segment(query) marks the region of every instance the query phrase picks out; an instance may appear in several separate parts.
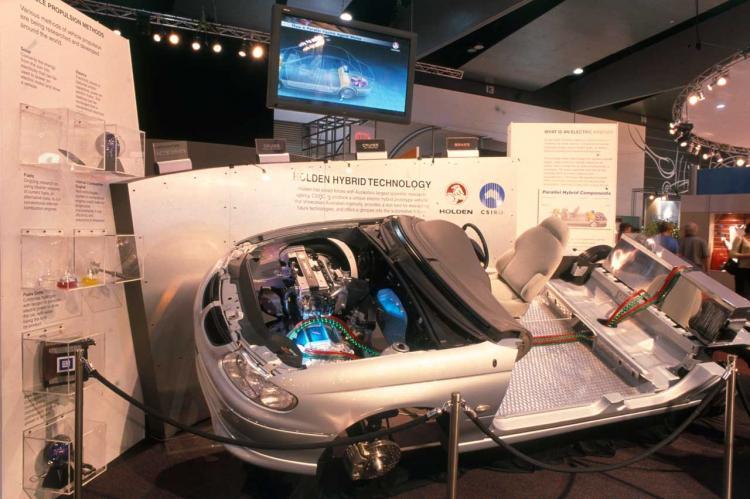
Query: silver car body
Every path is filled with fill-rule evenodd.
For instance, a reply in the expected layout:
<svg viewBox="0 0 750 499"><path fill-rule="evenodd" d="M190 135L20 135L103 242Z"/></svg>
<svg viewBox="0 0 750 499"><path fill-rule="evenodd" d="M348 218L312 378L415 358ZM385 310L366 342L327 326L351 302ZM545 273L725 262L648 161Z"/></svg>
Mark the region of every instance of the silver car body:
<svg viewBox="0 0 750 499"><path fill-rule="evenodd" d="M584 286L554 278L521 321L533 336L543 336L582 323L593 335L593 347L535 347L519 360L519 350L527 348L516 338L470 342L449 348L437 348L296 368L284 364L269 348L248 342L237 330L237 318L243 315L240 292L226 272L231 261L273 242L275 238L335 227L357 228L357 223L345 222L282 230L243 242L212 268L198 291L194 314L198 377L210 409L214 431L224 436L274 444L331 441L357 422L392 409L443 407L452 392L459 392L471 407L483 407L479 417L510 444L689 407L698 404L707 390L721 379L723 369L701 353L701 343L658 310L646 310L617 332L597 322L632 290L609 269L595 268ZM275 385L294 395L299 403L291 410L277 412L250 400L231 383L221 364L227 354L240 351L254 360L256 369ZM304 474L315 474L323 450L291 451L258 451L236 446L226 446L237 457L263 467ZM208 312L219 307L232 333L232 342L216 346L208 338L204 326ZM460 452L490 448L496 444L478 432L468 420L462 421ZM218 292L206 298L213 276L219 276ZM566 386L566 379L579 379L590 380L581 387ZM747 344L748 334L740 330L731 341ZM570 394L561 399L555 397L568 389ZM638 246L634 251L648 253L648 249ZM737 300L737 309L750 304Z"/></svg>

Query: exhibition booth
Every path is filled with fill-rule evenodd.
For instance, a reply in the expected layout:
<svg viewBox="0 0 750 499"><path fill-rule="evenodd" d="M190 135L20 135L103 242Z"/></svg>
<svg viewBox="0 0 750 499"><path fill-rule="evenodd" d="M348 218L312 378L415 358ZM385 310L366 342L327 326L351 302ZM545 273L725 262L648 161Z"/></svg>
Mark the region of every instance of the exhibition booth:
<svg viewBox="0 0 750 499"><path fill-rule="evenodd" d="M750 193L662 192L649 202L642 170L648 154L644 126L414 84L416 35L406 32L275 5L269 43L268 105L289 120L306 119L300 112L357 120L334 132L333 142L353 151L328 157L297 157L281 137L257 137L251 160L199 168L184 141L150 140L140 128L129 41L61 0L9 0L0 5L0 497L81 496L81 487L105 473L110 464L146 438L168 440L183 430L220 443L236 458L268 470L314 476L331 459L341 460L350 481L376 479L395 469L402 455L412 450L443 447L448 457L448 496L455 497L458 454L499 446L535 467L565 473L581 470L536 460L512 445L678 413L677 432L630 460L588 471L610 471L642 460L671 441L726 392L727 426L733 425L735 354L747 355L750 301L733 291L734 280L724 270L734 238L740 237L749 220ZM710 251L708 272L642 234L617 234L620 220L697 222ZM434 137L419 136L421 124L443 128L446 154L436 158ZM480 139L487 137L506 146L502 157L481 154ZM394 158L387 149L415 131L412 151ZM418 144L433 142L431 158L420 154ZM412 428L423 427L419 441L406 438ZM715 352L730 353L730 361L716 360Z"/></svg>

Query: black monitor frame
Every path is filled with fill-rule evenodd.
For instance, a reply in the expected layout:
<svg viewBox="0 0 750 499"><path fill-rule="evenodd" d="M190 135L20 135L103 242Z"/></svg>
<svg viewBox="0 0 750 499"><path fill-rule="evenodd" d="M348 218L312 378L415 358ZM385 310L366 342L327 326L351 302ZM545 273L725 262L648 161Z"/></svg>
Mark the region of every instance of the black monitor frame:
<svg viewBox="0 0 750 499"><path fill-rule="evenodd" d="M268 56L268 63L267 107L314 113L405 124L410 124L413 95L415 56L417 35L414 33L357 21L345 22L336 17L277 4L273 6L271 40ZM323 101L312 103L279 99L278 92L280 48L280 33L282 16L293 16L359 30L369 31L375 34L395 37L409 40L409 65L408 69L405 108L403 113L373 110L359 107L345 106Z"/></svg>

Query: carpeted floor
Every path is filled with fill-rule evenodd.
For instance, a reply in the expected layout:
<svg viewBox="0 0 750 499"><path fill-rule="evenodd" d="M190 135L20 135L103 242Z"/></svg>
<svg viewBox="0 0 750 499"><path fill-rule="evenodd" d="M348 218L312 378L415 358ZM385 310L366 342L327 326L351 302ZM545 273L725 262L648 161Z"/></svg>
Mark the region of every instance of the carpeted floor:
<svg viewBox="0 0 750 499"><path fill-rule="evenodd" d="M353 483L347 480L340 466L326 471L320 479L273 472L245 464L222 449L189 437L178 437L168 444L143 442L112 463L107 471L84 488L85 497L108 498L247 498L368 497L434 498L445 496L445 451L436 448L406 454L396 470L379 480ZM723 420L721 415L700 420L670 446L653 457L629 468L602 474L565 474L530 470L497 449L461 455L461 475L458 483L459 497L474 498L510 497L543 499L547 498L644 497L704 498L720 496L722 492ZM526 449L537 457L552 462L583 465L587 462L614 462L626 459L666 435L667 428L661 419L652 424L626 428L618 427L567 441L545 442ZM735 498L750 497L750 420L738 401L735 476Z"/></svg>

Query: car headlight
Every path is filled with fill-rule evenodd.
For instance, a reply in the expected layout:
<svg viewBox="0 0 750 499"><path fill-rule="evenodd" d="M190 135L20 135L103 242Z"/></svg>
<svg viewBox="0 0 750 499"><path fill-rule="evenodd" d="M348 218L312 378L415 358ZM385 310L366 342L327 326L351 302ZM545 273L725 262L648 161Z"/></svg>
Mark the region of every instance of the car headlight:
<svg viewBox="0 0 750 499"><path fill-rule="evenodd" d="M222 360L222 368L233 385L252 401L271 409L282 411L289 411L297 405L297 397L272 383L256 371L252 363L240 352L233 352L226 355Z"/></svg>

